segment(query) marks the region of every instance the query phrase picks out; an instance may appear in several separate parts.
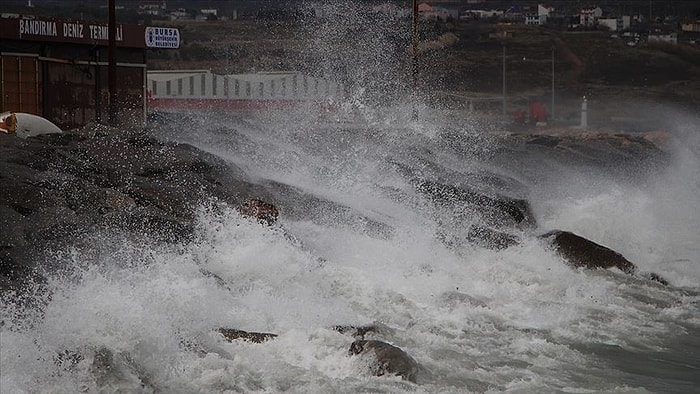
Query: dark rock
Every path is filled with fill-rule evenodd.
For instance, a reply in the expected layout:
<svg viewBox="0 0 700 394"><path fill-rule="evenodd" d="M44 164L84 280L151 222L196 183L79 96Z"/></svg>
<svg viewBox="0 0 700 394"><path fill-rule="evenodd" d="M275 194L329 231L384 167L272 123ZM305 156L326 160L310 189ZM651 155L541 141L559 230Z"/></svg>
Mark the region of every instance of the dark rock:
<svg viewBox="0 0 700 394"><path fill-rule="evenodd" d="M420 367L418 363L404 351L397 347L381 341L373 340L356 340L351 344L348 354L371 357L370 372L373 376L396 375L400 376L404 380L416 383Z"/></svg>
<svg viewBox="0 0 700 394"><path fill-rule="evenodd" d="M393 234L393 228L386 224L363 215L352 208L310 193L290 185L274 181L265 181L263 185L267 193L274 197L285 214L285 218L308 220L324 226L336 227L340 224L346 225L361 231L370 236L385 238Z"/></svg>
<svg viewBox="0 0 700 394"><path fill-rule="evenodd" d="M559 230L554 230L540 236L540 238L547 240L562 258L564 258L572 267L594 269L605 269L616 268L625 273L631 275L637 274L637 267L620 253L575 234L570 232ZM669 283L657 274L651 273L642 276L665 285Z"/></svg>
<svg viewBox="0 0 700 394"><path fill-rule="evenodd" d="M68 350L64 350L64 351L56 353L53 360L55 365L59 367L63 370L70 370L74 368L78 363L84 360L84 356L80 352Z"/></svg>
<svg viewBox="0 0 700 394"><path fill-rule="evenodd" d="M572 266L592 269L596 269L600 268L605 269L616 268L630 275L636 271L636 266L619 253L575 234L570 232L559 230L554 230L540 236L541 238L549 240L556 251Z"/></svg>
<svg viewBox="0 0 700 394"><path fill-rule="evenodd" d="M561 141L561 139L555 136L543 135L535 135L530 140L526 141L526 144L531 144L542 145L548 147L556 147Z"/></svg>
<svg viewBox="0 0 700 394"><path fill-rule="evenodd" d="M520 239L516 236L500 231L485 227L475 225L470 227L467 235L467 239L469 242L487 249L502 250L516 245L520 243Z"/></svg>
<svg viewBox="0 0 700 394"><path fill-rule="evenodd" d="M656 273L641 273L640 276L649 280L655 281L665 286L669 284L669 282Z"/></svg>
<svg viewBox="0 0 700 394"><path fill-rule="evenodd" d="M248 332L241 330L225 328L221 328L217 331L223 335L225 339L231 342L238 340L242 340L250 342L258 343L262 343L274 339L278 335L270 333Z"/></svg>
<svg viewBox="0 0 700 394"><path fill-rule="evenodd" d="M134 361L130 354L123 352L115 352L105 347L101 347L95 351L92 364L90 369L95 378L95 381L100 392L152 392L156 391L151 381L152 379L144 373Z"/></svg>
<svg viewBox="0 0 700 394"><path fill-rule="evenodd" d="M351 335L357 339L365 339L365 336L370 333L378 333L380 330L379 326L375 325L358 326L346 325L337 325L332 327L332 329L342 334Z"/></svg>
<svg viewBox="0 0 700 394"><path fill-rule="evenodd" d="M264 188L241 179L231 178L232 166L217 157L188 145L162 142L142 132L106 129L99 132L87 132L44 135L23 139L4 134L0 135L0 222L0 291L10 289L17 290L38 279L39 272L51 272L59 268L50 253L105 228L126 231L138 236L148 235L150 239L167 242L187 240L193 231L198 208L211 201L236 206L249 196L266 196Z"/></svg>
<svg viewBox="0 0 700 394"><path fill-rule="evenodd" d="M238 206L237 210L241 215L253 218L264 224L271 225L275 223L279 215L279 211L273 204L257 199L251 199Z"/></svg>
<svg viewBox="0 0 700 394"><path fill-rule="evenodd" d="M433 198L437 203L461 203L473 207L476 212L484 219L489 221L496 226L510 226L530 228L535 226L536 222L528 201L522 199L512 198L494 193L484 193L462 186L450 185L434 181L423 181L418 184L417 189Z"/></svg>

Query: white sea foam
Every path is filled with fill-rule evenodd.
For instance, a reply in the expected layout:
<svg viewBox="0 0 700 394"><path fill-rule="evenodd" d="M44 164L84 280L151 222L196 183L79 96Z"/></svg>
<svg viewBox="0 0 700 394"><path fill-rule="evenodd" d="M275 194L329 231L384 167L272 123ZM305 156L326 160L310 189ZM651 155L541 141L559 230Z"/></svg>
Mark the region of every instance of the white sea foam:
<svg viewBox="0 0 700 394"><path fill-rule="evenodd" d="M698 360L678 349L700 351L700 345L690 339L698 335L700 291L699 146L695 121L675 125L670 165L637 183L590 169L573 168L548 157L532 166L517 161L497 166L498 145L486 125L448 121L415 99L378 107L361 85L335 119L307 113L281 114L245 118L216 114L192 114L186 129L169 124L160 136L193 144L237 165L251 181L276 181L345 210L310 211L290 218L282 205L280 223L269 228L239 216L234 209L202 209L193 242L163 247L110 233L94 235L93 248L57 252L56 259L71 269L51 277L38 311L4 301L0 305L4 325L0 329L0 392L158 391L163 392L500 392L645 392L671 387L681 392ZM472 218L446 204L435 204L416 190L415 181L427 179L478 186L472 176L485 170L502 177L501 193L526 195L534 207L538 228L514 231L523 243L498 252L444 239L462 239ZM573 270L535 236L555 228L572 231L619 251L645 271L654 271L671 281L669 288L614 271ZM366 361L347 355L353 338L332 329L333 325L377 325L380 331L369 336L400 346L424 368L418 386L395 377L368 377ZM215 331L221 327L279 334L266 343L227 342ZM372 82L383 65L381 44L364 46L379 60L368 67L349 67L355 80ZM362 58L335 48L337 36L312 41L320 56Z"/></svg>
<svg viewBox="0 0 700 394"><path fill-rule="evenodd" d="M100 386L155 389L175 392L270 391L337 391L370 390L481 391L602 389L622 392L640 388L624 379L624 372L600 366L597 357L605 348L590 351L589 344L644 353L661 350L669 337L686 335L697 328L697 261L666 261L664 253L672 247L683 248L687 240L678 238L696 224L694 215L678 215L674 208L692 206L692 200L663 200L674 186L678 196L688 184L665 176L647 191L623 186L538 203L547 208L540 217L540 228L567 228L623 252L645 269L656 271L687 290L664 287L617 273L572 270L528 232L521 245L497 252L466 245L448 246L438 238L440 211L415 192L402 174L377 172L391 152L363 154L377 147L355 148L351 160L370 162L368 166L329 163L324 151L310 150L302 138L295 147L284 135L274 150L263 141L270 136L250 134L257 148L238 160L260 158L261 148L270 154L253 175L262 176L287 158L275 149L303 151L301 167L286 167L286 181L309 193L316 193L390 226L392 232L378 236L335 219L322 223L302 219L286 220L283 210L280 225L268 228L239 216L233 209L217 215L203 207L194 243L165 248L112 237L103 250L77 250L57 256L75 269L50 281L51 296L40 314L8 319L2 329L2 388L11 392L95 390ZM396 379L367 377L362 362L346 354L352 338L330 329L335 325L379 324L388 329L377 336L406 350L426 369L420 388ZM228 343L215 331L221 327L276 333L280 337L265 344ZM96 355L107 348L121 372L102 379L95 371ZM327 165L336 166L331 176L304 177ZM659 220L676 229L675 237L657 233ZM425 148L436 143L437 136L415 137ZM11 316L18 307L3 303L3 316ZM81 354L74 363L58 354ZM694 251L679 249L678 256L692 256ZM335 181L355 177L354 184Z"/></svg>

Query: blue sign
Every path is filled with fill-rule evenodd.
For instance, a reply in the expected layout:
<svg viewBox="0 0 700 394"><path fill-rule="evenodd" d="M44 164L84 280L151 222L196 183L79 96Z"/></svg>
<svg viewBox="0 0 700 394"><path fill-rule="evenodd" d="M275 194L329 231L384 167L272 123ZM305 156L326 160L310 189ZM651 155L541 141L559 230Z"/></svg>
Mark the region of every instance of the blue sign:
<svg viewBox="0 0 700 394"><path fill-rule="evenodd" d="M178 28L156 27L146 27L145 32L145 42L147 47L152 48L179 48L180 44L180 34Z"/></svg>

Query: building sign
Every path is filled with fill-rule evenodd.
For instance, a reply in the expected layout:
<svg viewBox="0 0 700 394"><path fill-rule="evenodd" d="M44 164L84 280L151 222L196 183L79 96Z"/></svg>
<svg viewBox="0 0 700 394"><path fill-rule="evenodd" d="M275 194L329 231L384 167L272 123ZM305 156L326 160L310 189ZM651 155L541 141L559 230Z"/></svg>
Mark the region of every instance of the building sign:
<svg viewBox="0 0 700 394"><path fill-rule="evenodd" d="M0 18L0 39L4 39L28 41L42 41L94 45L107 46L109 39L109 30L107 23L91 22L53 18L29 18L25 17L11 18ZM116 26L115 39L118 47L143 48L179 48L180 40L179 30L175 28L146 27L142 25L128 24L119 24Z"/></svg>
<svg viewBox="0 0 700 394"><path fill-rule="evenodd" d="M180 42L180 36L178 28L154 27L146 27L145 32L145 43L148 48L172 48L174 49L179 48Z"/></svg>

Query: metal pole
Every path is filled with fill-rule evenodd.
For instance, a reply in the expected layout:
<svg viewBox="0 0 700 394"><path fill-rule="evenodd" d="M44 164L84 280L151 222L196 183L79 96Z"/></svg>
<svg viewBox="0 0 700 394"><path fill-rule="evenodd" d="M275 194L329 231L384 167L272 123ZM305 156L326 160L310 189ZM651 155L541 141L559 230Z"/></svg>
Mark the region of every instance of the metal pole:
<svg viewBox="0 0 700 394"><path fill-rule="evenodd" d="M116 84L116 23L115 0L109 0L108 33L108 87L109 125L116 126L116 104L117 99Z"/></svg>
<svg viewBox="0 0 700 394"><path fill-rule="evenodd" d="M101 59L100 56L100 50L95 48L95 111L96 121L101 124L103 120L102 113L102 105L101 101L102 97L101 93L102 89L101 73L102 71L99 63Z"/></svg>
<svg viewBox="0 0 700 394"><path fill-rule="evenodd" d="M554 120L555 112L554 108L555 102L555 47L553 46L551 51L552 55L552 76L551 85L552 83L551 90L551 108L550 110L551 114L551 118L552 122Z"/></svg>
<svg viewBox="0 0 700 394"><path fill-rule="evenodd" d="M418 0L413 0L413 9L412 32L412 86L414 95L417 91L418 79L418 65L417 61L419 36L418 25L419 14L418 9Z"/></svg>
<svg viewBox="0 0 700 394"><path fill-rule="evenodd" d="M506 116L506 45L504 41L502 44L502 90L503 88L502 95L502 112L503 120L505 123L507 119Z"/></svg>

